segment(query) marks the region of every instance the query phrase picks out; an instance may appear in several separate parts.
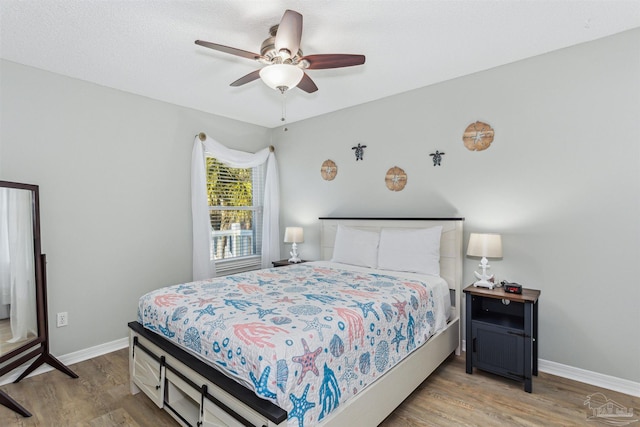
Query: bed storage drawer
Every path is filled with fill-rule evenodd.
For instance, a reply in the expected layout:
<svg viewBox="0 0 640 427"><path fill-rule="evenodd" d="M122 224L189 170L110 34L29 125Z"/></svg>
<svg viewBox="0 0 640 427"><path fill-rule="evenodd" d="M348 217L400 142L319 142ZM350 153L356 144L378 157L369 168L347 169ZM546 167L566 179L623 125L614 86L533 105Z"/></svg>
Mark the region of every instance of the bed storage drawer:
<svg viewBox="0 0 640 427"><path fill-rule="evenodd" d="M165 367L165 358L154 353L149 349L138 344L136 338L133 348L133 359L131 375L133 381L158 407L162 408L164 399Z"/></svg>
<svg viewBox="0 0 640 427"><path fill-rule="evenodd" d="M186 382L178 376L169 370L166 375L165 396L164 396L166 408L171 416L183 425L192 426L200 426L199 419L201 396L200 391L192 387Z"/></svg>
<svg viewBox="0 0 640 427"><path fill-rule="evenodd" d="M232 426L243 426L244 424L239 422L224 411L214 403L208 399L205 399L203 403L202 412L202 418L203 426L213 427ZM254 424L257 425L266 425L266 421L261 424Z"/></svg>
<svg viewBox="0 0 640 427"><path fill-rule="evenodd" d="M230 427L243 426L266 425L267 421L256 424L244 419L240 420L235 418L220 407L214 401L221 403L210 394L207 384L199 386L189 379L174 371L170 366L166 375L165 400L165 408L181 425L204 427Z"/></svg>

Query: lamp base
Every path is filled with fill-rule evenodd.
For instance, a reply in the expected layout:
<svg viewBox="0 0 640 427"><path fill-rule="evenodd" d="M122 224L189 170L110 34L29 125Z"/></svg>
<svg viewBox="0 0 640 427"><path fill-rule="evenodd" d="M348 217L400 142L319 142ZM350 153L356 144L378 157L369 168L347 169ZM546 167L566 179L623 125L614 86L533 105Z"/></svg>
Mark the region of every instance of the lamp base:
<svg viewBox="0 0 640 427"><path fill-rule="evenodd" d="M297 244L294 242L292 246L292 250L290 253L291 257L288 261L288 262L293 263L300 263L301 261L300 257L298 255L297 248Z"/></svg>
<svg viewBox="0 0 640 427"><path fill-rule="evenodd" d="M487 257L483 257L479 266L482 268L482 274L474 271L474 274L478 280L474 284L475 287L485 287L491 289L498 286L494 282L489 280L494 279L494 275L488 275L486 271L490 267L486 258Z"/></svg>
<svg viewBox="0 0 640 427"><path fill-rule="evenodd" d="M483 287L487 288L492 289L497 286L495 284L495 283L487 281L488 280L478 280L472 285L475 287Z"/></svg>

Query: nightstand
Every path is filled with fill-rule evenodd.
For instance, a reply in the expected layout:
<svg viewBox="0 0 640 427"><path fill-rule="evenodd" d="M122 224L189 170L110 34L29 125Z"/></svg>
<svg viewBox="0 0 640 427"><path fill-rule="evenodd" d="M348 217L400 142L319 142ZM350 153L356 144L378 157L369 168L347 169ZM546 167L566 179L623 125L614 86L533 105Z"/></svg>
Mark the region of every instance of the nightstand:
<svg viewBox="0 0 640 427"><path fill-rule="evenodd" d="M283 259L281 260L272 262L274 268L275 267L279 267L291 265L296 265L307 262L307 260L301 260L301 262L297 263L290 263L287 259Z"/></svg>
<svg viewBox="0 0 640 427"><path fill-rule="evenodd" d="M466 296L466 372L472 375L473 367L524 382L524 391L532 393L532 376L538 374L538 301L541 291L532 289L522 289L522 294L505 293L502 288L488 289L471 285L464 289Z"/></svg>

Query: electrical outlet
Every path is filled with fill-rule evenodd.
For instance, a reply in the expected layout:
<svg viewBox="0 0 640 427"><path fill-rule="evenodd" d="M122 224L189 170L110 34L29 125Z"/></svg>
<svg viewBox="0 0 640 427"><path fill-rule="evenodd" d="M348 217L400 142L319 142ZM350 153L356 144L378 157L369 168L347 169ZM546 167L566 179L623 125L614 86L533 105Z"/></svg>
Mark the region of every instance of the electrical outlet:
<svg viewBox="0 0 640 427"><path fill-rule="evenodd" d="M68 325L68 313L66 312L59 312L61 313L57 313L57 327L63 327Z"/></svg>

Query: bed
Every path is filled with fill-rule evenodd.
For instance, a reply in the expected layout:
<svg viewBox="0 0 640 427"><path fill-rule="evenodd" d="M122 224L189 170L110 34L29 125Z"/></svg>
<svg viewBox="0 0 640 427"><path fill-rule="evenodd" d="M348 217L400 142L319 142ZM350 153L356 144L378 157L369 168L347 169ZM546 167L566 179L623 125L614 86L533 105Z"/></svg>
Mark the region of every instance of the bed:
<svg viewBox="0 0 640 427"><path fill-rule="evenodd" d="M447 357L460 349L460 313L462 242L462 219L375 219L321 218L321 261L172 286L151 292L140 298L138 320L130 323L130 372L132 393L143 391L158 406L165 409L182 425L201 426L298 426L377 425Z"/></svg>

